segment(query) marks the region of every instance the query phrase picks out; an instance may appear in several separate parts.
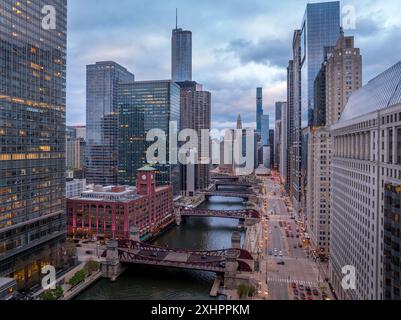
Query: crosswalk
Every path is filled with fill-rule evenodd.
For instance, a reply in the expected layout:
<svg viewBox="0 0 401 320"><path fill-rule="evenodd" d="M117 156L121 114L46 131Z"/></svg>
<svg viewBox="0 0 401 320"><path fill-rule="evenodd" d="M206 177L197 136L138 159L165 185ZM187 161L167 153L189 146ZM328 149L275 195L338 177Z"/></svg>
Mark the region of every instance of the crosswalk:
<svg viewBox="0 0 401 320"><path fill-rule="evenodd" d="M302 285L311 287L315 287L318 286L318 282L308 281L303 281L291 279L278 278L274 277L268 277L267 280L268 284L269 282L274 283L279 283L290 284L295 283L298 285Z"/></svg>

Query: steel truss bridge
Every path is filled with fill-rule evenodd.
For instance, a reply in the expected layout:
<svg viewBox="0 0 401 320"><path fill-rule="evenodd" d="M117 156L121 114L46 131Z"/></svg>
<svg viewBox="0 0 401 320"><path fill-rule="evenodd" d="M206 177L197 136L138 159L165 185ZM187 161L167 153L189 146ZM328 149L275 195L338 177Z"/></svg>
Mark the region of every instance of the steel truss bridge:
<svg viewBox="0 0 401 320"><path fill-rule="evenodd" d="M234 254L235 258L238 263L238 267L237 271L244 272L252 272L254 268L254 260L252 256L248 251L241 249L231 249L223 250L203 251L180 249L174 249L154 246L140 242L128 240L122 240L118 242L118 256L121 263L126 264L147 265L174 268L188 269L211 272L222 273L226 272L227 257Z"/></svg>
<svg viewBox="0 0 401 320"><path fill-rule="evenodd" d="M219 218L242 219L260 219L261 217L260 213L256 210L252 209L238 210L218 210L196 209L181 209L180 214L183 217L215 217Z"/></svg>

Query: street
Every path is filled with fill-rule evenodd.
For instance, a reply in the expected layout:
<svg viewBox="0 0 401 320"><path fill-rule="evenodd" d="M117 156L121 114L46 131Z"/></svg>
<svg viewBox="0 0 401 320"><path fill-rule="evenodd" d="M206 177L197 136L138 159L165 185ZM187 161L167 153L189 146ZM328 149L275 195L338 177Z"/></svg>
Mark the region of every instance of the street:
<svg viewBox="0 0 401 320"><path fill-rule="evenodd" d="M332 299L327 283L324 283L324 278L320 273L318 265L307 253L307 243L303 236L303 231L297 224L295 218L287 207L285 195L282 192L280 183L274 177L265 180L266 185L264 225L265 231L265 245L261 271L264 275L269 300L324 300Z"/></svg>

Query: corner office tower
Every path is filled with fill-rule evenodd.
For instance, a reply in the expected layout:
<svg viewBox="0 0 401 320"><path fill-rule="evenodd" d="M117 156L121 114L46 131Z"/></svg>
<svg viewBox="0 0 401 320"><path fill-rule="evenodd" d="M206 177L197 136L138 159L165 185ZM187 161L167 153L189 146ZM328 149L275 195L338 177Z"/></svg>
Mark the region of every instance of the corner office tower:
<svg viewBox="0 0 401 320"><path fill-rule="evenodd" d="M20 288L39 281L41 267L47 264L53 264L56 268L61 257L60 243L65 239L66 230L65 213L65 166L66 60L67 0L45 0L25 1L1 0L0 5L0 191L0 276L14 277L17 281ZM55 28L44 28L42 22L47 15L55 22ZM52 17L52 10L43 15L42 10L47 7L55 10Z"/></svg>

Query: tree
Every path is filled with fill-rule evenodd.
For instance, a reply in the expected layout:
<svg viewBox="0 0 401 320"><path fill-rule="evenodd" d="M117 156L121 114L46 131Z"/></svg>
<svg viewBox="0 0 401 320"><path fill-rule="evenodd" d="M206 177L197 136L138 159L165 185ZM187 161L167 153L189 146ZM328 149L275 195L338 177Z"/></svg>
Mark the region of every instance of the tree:
<svg viewBox="0 0 401 320"><path fill-rule="evenodd" d="M74 276L69 280L69 284L73 287L77 285L85 280L86 274L84 270L79 270L81 271L76 272Z"/></svg>
<svg viewBox="0 0 401 320"><path fill-rule="evenodd" d="M94 272L97 272L100 268L100 263L96 261L90 260L85 264L84 270L85 268L86 273L90 275Z"/></svg>
<svg viewBox="0 0 401 320"><path fill-rule="evenodd" d="M247 294L247 286L243 284L239 284L241 285L238 285L237 290L238 295L240 299L244 298Z"/></svg>
<svg viewBox="0 0 401 320"><path fill-rule="evenodd" d="M42 293L42 299L46 301L51 301L56 300L63 296L64 292L61 286L57 286L56 289L52 290L48 290Z"/></svg>

